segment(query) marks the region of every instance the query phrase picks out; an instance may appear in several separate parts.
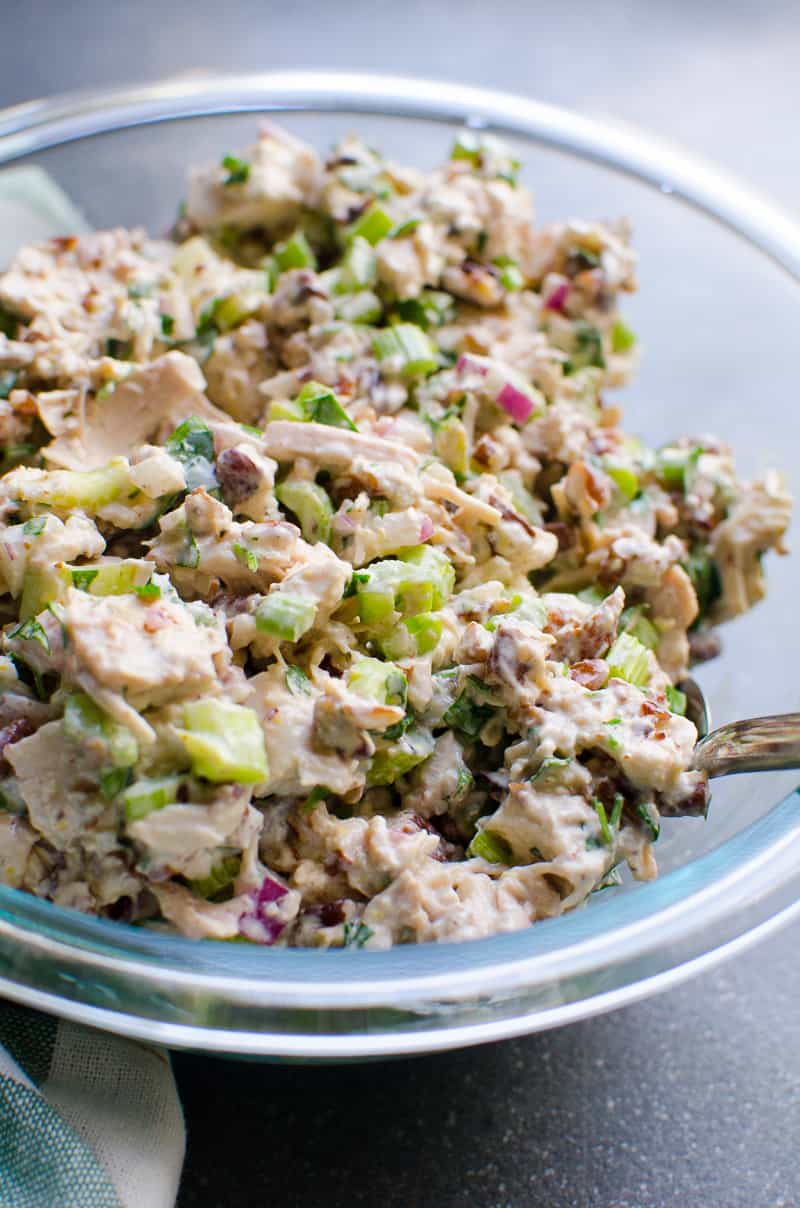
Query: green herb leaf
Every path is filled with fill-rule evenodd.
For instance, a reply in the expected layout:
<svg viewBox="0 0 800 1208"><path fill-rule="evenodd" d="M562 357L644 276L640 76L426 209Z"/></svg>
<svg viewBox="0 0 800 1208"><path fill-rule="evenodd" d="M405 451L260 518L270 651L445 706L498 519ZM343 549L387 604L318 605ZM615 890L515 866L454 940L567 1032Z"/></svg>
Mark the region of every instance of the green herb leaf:
<svg viewBox="0 0 800 1208"><path fill-rule="evenodd" d="M348 921L344 925L344 947L351 947L362 948L374 934L373 930L362 922L353 923Z"/></svg>
<svg viewBox="0 0 800 1208"><path fill-rule="evenodd" d="M168 339L173 336L175 325L175 319L173 315L166 313L162 313L160 317L161 328L162 336Z"/></svg>
<svg viewBox="0 0 800 1208"><path fill-rule="evenodd" d="M149 601L160 598L162 593L159 585L150 581L143 585L134 587L134 591L142 600Z"/></svg>
<svg viewBox="0 0 800 1208"><path fill-rule="evenodd" d="M23 525L23 531L24 535L37 537L41 534L45 527L46 523L46 516L37 516L29 519Z"/></svg>
<svg viewBox="0 0 800 1208"><path fill-rule="evenodd" d="M103 797L107 800L112 800L132 782L132 767L114 767L100 773L100 790Z"/></svg>
<svg viewBox="0 0 800 1208"><path fill-rule="evenodd" d="M39 621L34 617L30 617L8 634L10 639L18 639L28 641L36 641L50 654L50 648L49 641L46 633Z"/></svg>
<svg viewBox="0 0 800 1208"><path fill-rule="evenodd" d="M205 421L193 416L181 423L167 440L165 446L168 453L183 465L188 491L201 487L208 490L219 488L219 483L216 474L214 462L215 454L213 436Z"/></svg>
<svg viewBox="0 0 800 1208"><path fill-rule="evenodd" d="M234 155L228 154L222 158L222 166L228 174L222 183L226 186L231 186L245 183L249 179L251 168L250 164L246 161Z"/></svg>

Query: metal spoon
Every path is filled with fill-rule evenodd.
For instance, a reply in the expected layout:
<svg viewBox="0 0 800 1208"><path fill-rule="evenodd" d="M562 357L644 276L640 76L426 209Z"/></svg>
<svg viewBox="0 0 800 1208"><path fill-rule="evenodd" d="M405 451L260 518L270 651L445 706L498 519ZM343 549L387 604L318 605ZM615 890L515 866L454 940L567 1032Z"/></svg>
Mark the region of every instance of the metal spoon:
<svg viewBox="0 0 800 1208"><path fill-rule="evenodd" d="M710 731L710 712L702 690L695 680L688 678L680 685L687 697L687 715L697 728L699 739L695 747L691 766L693 770L705 771L710 778L733 774L760 771L800 768L800 713L790 713L737 721Z"/></svg>

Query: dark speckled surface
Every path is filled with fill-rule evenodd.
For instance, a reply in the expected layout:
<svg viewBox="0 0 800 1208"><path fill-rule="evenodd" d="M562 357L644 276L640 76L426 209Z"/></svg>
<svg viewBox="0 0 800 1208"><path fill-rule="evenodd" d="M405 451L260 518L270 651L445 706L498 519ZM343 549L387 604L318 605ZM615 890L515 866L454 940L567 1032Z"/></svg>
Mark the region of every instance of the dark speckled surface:
<svg viewBox="0 0 800 1208"><path fill-rule="evenodd" d="M234 1063L181 1053L174 1058L190 1134L180 1208L232 1208L266 1204L289 1208L383 1208L665 1208L672 1205L724 1208L781 1208L800 1204L800 971L797 958L800 929L796 925L729 964L655 1000L548 1034L469 1051L394 1063L318 1069ZM0 0L0 105L67 88L146 78L197 66L237 69L323 66L434 75L515 90L598 114L636 121L718 160L795 209L800 208L800 141L797 134L800 9L793 3L604 0L604 4L391 0L275 4L265 0L113 3Z"/></svg>

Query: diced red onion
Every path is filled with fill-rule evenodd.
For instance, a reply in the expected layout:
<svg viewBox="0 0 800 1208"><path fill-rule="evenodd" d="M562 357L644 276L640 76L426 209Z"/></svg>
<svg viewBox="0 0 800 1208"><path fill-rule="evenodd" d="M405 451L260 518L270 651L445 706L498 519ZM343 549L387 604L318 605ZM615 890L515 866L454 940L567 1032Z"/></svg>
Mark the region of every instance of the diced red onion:
<svg viewBox="0 0 800 1208"><path fill-rule="evenodd" d="M532 388L519 373L502 362L491 358L462 353L456 365L456 372L460 375L475 373L486 380L482 387L511 417L518 424L523 424L528 420L536 405L536 399Z"/></svg>
<svg viewBox="0 0 800 1208"><path fill-rule="evenodd" d="M434 526L432 521L429 516L425 516L420 525L419 538L419 542L422 543L426 542L432 535L434 530Z"/></svg>
<svg viewBox="0 0 800 1208"><path fill-rule="evenodd" d="M563 312L564 306L570 290L570 286L568 281L563 281L549 294L545 300L545 308L557 312Z"/></svg>
<svg viewBox="0 0 800 1208"><path fill-rule="evenodd" d="M266 945L270 945L276 942L286 925L284 921L275 917L270 911L270 906L284 898L289 890L274 876L267 873L258 889L250 891L249 895L253 909L244 911L239 918L239 930L242 935L254 942Z"/></svg>

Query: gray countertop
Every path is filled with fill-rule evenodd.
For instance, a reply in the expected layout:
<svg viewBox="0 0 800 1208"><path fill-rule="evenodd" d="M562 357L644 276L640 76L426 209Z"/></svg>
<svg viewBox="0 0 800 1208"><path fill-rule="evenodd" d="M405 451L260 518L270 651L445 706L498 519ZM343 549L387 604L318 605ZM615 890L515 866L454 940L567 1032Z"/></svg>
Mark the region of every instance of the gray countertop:
<svg viewBox="0 0 800 1208"><path fill-rule="evenodd" d="M361 1205L406 1208L653 1208L701 1204L714 1208L772 1208L800 1204L800 1010L799 926L795 925L715 971L653 1000L555 1032L474 1050L390 1063L326 1068L243 1064L178 1053L174 1061L188 1124L188 1154L179 1204L186 1208L275 1203L297 1208ZM264 0L117 3L2 0L0 7L0 106L63 89L145 79L200 66L234 70L322 66L436 76L513 90L599 115L613 115L659 132L719 161L796 211L800 206L800 140L797 135L800 16L796 3L666 0L546 5L518 2L348 0L344 5L306 0L280 5Z"/></svg>

